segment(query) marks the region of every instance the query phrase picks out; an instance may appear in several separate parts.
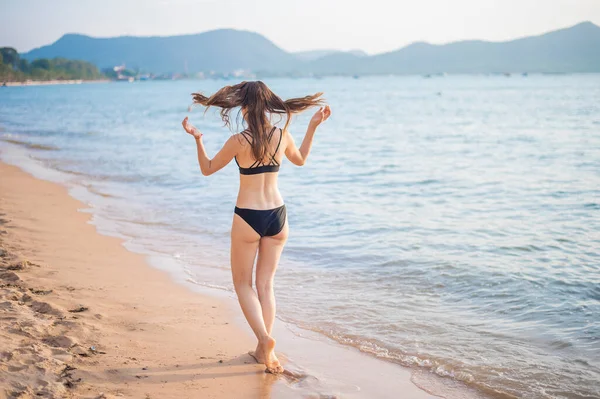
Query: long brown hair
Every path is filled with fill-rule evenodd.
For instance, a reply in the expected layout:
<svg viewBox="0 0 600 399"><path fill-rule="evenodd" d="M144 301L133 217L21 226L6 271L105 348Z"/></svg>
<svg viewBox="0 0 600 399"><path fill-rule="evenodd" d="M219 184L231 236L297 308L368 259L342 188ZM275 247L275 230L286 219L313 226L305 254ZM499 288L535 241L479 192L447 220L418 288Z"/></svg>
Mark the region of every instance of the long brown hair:
<svg viewBox="0 0 600 399"><path fill-rule="evenodd" d="M291 120L292 114L299 113L311 107L324 105L321 92L303 97L283 100L271 91L266 84L261 81L245 81L231 86L225 86L209 97L199 93L192 93L194 103L203 105L208 108L212 106L221 108L220 113L222 119L226 126L230 127L230 113L232 109L240 107L237 118L238 122L241 110L245 111L244 118L247 123L247 129L252 135L252 141L251 146L253 155L256 160L262 161L266 156L269 144L267 131L271 122L270 117L275 114L286 117L286 122L283 130L286 130Z"/></svg>

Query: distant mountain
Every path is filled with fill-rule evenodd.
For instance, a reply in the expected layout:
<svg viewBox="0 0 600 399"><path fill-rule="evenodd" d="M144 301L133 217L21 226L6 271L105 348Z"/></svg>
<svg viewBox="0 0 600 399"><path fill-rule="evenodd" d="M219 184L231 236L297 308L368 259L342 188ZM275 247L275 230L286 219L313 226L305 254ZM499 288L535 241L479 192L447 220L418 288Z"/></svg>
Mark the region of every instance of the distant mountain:
<svg viewBox="0 0 600 399"><path fill-rule="evenodd" d="M356 57L346 54L332 54L313 61L309 69L315 73L328 74L426 74L442 72L453 73L532 72L600 72L600 28L589 21L574 26L540 35L505 42L463 41L442 45L434 45L422 42L414 43L396 51L364 58Z"/></svg>
<svg viewBox="0 0 600 399"><path fill-rule="evenodd" d="M600 72L600 28L589 21L574 26L535 36L503 42L490 42L474 40L456 42L443 45L435 45L422 42L414 43L396 51L370 56L360 52L345 52L326 50L296 53L285 52L260 34L229 29L219 30L192 35L165 37L134 37L96 38L73 34L66 35L53 44L36 49L22 55L25 59L64 57L92 62L102 68L125 63L128 68L139 68L144 71L158 73L162 72L207 71L229 72L240 69L271 74L339 74L343 75L364 74L429 74L441 72L454 73L535 72Z"/></svg>
<svg viewBox="0 0 600 399"><path fill-rule="evenodd" d="M367 53L361 50L353 50L345 52L337 50L314 50L310 51L306 51L296 52L292 54L297 58L302 61L313 61L326 56L334 54L351 54L356 56L361 57L367 56Z"/></svg>
<svg viewBox="0 0 600 399"><path fill-rule="evenodd" d="M230 29L224 29L191 35L160 37L131 37L97 38L76 34L66 34L53 44L32 50L21 57L28 59L61 57L92 62L101 68L124 64L129 68L138 68L144 71L156 73L164 73L210 71L233 71L238 69L251 70L278 71L292 69L297 60L292 54L286 52L261 35L255 33Z"/></svg>

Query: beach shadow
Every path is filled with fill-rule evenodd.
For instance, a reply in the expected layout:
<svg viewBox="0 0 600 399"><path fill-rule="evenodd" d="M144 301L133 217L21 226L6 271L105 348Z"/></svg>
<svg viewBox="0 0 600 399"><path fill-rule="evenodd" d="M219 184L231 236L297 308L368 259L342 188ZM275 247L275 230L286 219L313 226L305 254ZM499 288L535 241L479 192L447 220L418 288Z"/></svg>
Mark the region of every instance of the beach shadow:
<svg viewBox="0 0 600 399"><path fill-rule="evenodd" d="M238 376L249 376L254 375L261 379L259 397L264 398L270 397L271 387L278 380L278 376L269 374L264 371L264 366L257 364L247 353L230 359L219 359L211 358L203 359L197 363L174 363L169 365L155 366L150 365L146 366L127 367L105 370L104 372L113 379L119 379L125 382L142 382L152 384L162 384L168 382L179 382L225 379ZM218 371L226 366L231 370Z"/></svg>
<svg viewBox="0 0 600 399"><path fill-rule="evenodd" d="M140 374L155 375L161 374L166 376L169 372L174 375L184 375L183 371L193 371L197 374L210 369L214 369L222 367L241 366L246 366L257 365L256 370L231 373L223 373L229 375L250 374L254 374L262 371L249 355L241 355L234 358L228 359L207 358L197 363L188 364L176 363L169 365L155 366L149 365L145 367L126 367L110 370L111 373L118 373L124 376L135 376ZM218 373L213 373L212 376L214 376Z"/></svg>
<svg viewBox="0 0 600 399"><path fill-rule="evenodd" d="M284 373L276 375L265 372L265 366L257 363L249 354L243 354L233 358L227 359L206 358L196 363L181 364L175 363L169 365L155 366L141 364L135 367L125 367L103 371L112 378L116 378L128 383L135 382L140 382L152 384L163 384L167 382L185 382L220 379L227 383L232 383L226 379L234 377L255 375L259 380L259 391L255 393L257 398L271 398L274 385L278 383L290 387L300 388L313 377L293 366L286 369ZM224 367L229 367L228 371L218 371Z"/></svg>

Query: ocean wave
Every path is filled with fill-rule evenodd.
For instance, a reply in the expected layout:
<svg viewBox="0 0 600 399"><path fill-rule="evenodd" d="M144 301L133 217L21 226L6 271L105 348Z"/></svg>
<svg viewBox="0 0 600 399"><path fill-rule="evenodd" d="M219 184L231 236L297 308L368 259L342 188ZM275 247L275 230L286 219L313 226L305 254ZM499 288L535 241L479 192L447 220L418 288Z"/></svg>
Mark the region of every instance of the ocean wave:
<svg viewBox="0 0 600 399"><path fill-rule="evenodd" d="M48 151L59 151L61 148L51 145L37 143L33 143L13 138L7 137L1 137L0 140L13 144L18 145L31 150Z"/></svg>

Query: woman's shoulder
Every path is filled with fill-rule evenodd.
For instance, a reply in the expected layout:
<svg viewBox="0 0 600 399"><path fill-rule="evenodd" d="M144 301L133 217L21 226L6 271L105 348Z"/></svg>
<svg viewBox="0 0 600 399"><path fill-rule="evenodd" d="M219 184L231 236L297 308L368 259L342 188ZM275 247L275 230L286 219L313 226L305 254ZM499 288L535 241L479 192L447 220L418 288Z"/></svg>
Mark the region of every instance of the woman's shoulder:
<svg viewBox="0 0 600 399"><path fill-rule="evenodd" d="M253 138L251 133L246 129L238 133L232 134L231 138L236 140L242 144L251 144L252 138Z"/></svg>

